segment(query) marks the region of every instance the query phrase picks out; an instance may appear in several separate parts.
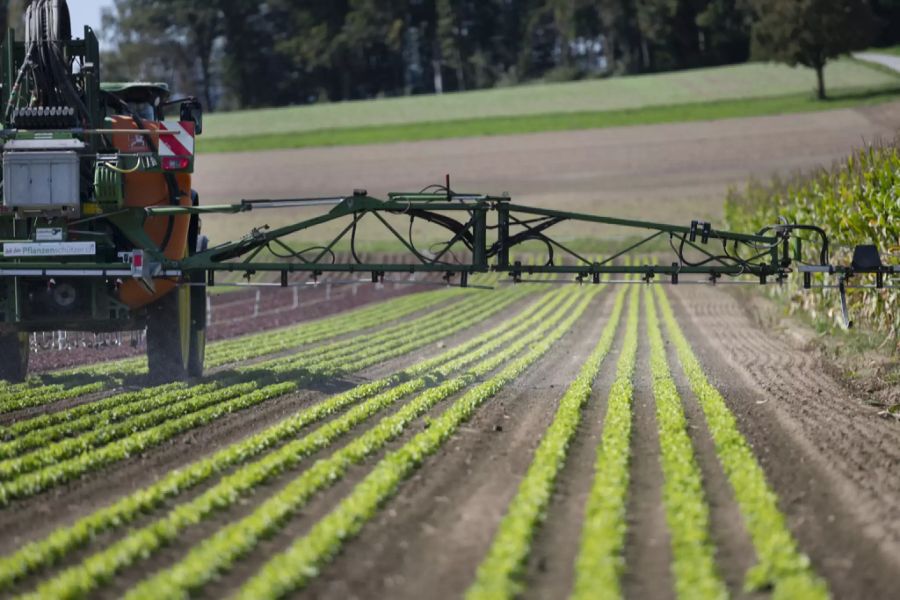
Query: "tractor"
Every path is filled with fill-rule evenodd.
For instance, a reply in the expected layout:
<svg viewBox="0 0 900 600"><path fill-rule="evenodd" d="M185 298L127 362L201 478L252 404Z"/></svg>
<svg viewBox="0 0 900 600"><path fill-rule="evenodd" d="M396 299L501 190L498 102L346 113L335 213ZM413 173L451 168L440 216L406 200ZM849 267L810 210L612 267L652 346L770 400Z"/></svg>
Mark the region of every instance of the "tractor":
<svg viewBox="0 0 900 600"><path fill-rule="evenodd" d="M3 240L3 260L29 266L50 260L62 263L84 259L108 263L123 261L134 266L136 250L154 246L167 258L178 260L196 253L204 245L198 214L151 217L136 223L126 209L153 206L197 206L199 196L191 189L195 136L202 132L202 105L194 98L172 99L165 83L109 83L101 81L99 44L93 31L86 26L83 39L72 39L68 8L65 1L35 0L26 8L24 42L16 42L13 30L8 31L2 51L2 202L0 206L0 234ZM112 270L93 276L59 270L29 269L0 278L0 379L19 382L26 376L29 359L29 332L60 330L101 332L146 329L150 378L157 380L181 379L201 373L204 354L206 319L205 286L177 286L174 281L132 276L131 268L119 274Z"/></svg>

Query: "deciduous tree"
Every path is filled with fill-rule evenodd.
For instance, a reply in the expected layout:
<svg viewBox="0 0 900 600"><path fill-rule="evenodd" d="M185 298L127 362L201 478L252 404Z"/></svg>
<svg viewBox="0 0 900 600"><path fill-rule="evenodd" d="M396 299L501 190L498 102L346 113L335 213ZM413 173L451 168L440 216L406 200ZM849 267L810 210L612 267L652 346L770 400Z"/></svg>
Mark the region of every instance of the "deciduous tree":
<svg viewBox="0 0 900 600"><path fill-rule="evenodd" d="M819 99L826 99L824 70L828 61L848 52L866 47L872 38L875 21L867 0L752 0L756 18L752 31L752 54L757 59L782 61L790 65L803 65L816 70L818 83L817 94Z"/></svg>

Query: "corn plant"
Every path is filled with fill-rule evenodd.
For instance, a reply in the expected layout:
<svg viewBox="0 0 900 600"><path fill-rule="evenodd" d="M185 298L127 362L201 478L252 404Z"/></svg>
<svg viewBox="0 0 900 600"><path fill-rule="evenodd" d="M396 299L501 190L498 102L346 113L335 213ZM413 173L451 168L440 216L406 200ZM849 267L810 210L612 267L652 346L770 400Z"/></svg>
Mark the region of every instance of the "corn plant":
<svg viewBox="0 0 900 600"><path fill-rule="evenodd" d="M850 264L854 247L861 244L875 244L882 251L882 261L900 263L900 150L892 146L869 146L850 157L832 171L822 171L788 181L776 180L766 186L754 181L742 192L732 191L726 203L726 221L730 229L753 231L777 223L782 218L795 223L815 224L826 230L832 242L832 263ZM900 292L893 290L870 290L849 290L848 298L854 319L870 330L883 333L895 352L900 350ZM836 320L840 308L835 291L818 292L800 291L795 287L775 294L788 294L793 309L808 311L813 318ZM810 243L803 259L809 262L817 260Z"/></svg>

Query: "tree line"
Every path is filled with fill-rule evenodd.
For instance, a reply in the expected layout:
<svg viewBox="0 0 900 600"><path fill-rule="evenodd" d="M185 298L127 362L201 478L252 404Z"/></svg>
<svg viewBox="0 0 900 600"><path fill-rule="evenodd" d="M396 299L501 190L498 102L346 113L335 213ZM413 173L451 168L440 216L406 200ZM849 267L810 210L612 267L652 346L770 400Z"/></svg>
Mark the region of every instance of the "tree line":
<svg viewBox="0 0 900 600"><path fill-rule="evenodd" d="M837 55L873 43L900 43L900 0L223 0L118 0L105 12L99 33L105 41L104 78L170 81L178 90L194 92L212 108L246 108L478 89L533 80L559 80L656 72L737 63L756 58L808 65L821 73L826 62ZM22 6L28 0L12 0L10 21L14 24Z"/></svg>

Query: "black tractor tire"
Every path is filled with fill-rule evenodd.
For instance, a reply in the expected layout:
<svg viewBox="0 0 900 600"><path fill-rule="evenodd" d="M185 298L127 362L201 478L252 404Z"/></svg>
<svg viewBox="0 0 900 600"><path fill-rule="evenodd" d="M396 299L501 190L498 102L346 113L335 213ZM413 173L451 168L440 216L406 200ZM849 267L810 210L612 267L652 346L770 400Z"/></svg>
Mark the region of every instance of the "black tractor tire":
<svg viewBox="0 0 900 600"><path fill-rule="evenodd" d="M189 375L190 337L191 322L190 315L190 287L180 286L148 307L147 328L147 347L149 378L152 384L161 384L187 380Z"/></svg>
<svg viewBox="0 0 900 600"><path fill-rule="evenodd" d="M0 335L0 380L4 380L10 383L20 383L27 379L30 349L29 337L28 333L10 333Z"/></svg>
<svg viewBox="0 0 900 600"><path fill-rule="evenodd" d="M149 376L152 383L165 383L202 377L205 359L207 310L205 276L202 271L191 275L188 285L181 285L149 307L147 326L147 341ZM189 223L186 253L189 257L199 251L200 233L199 215L192 215ZM196 192L192 192L192 205L199 205L199 198Z"/></svg>
<svg viewBox="0 0 900 600"><path fill-rule="evenodd" d="M205 284L197 282L190 288L191 320L188 371L189 377L196 378L202 377L204 368L206 340L207 300Z"/></svg>

